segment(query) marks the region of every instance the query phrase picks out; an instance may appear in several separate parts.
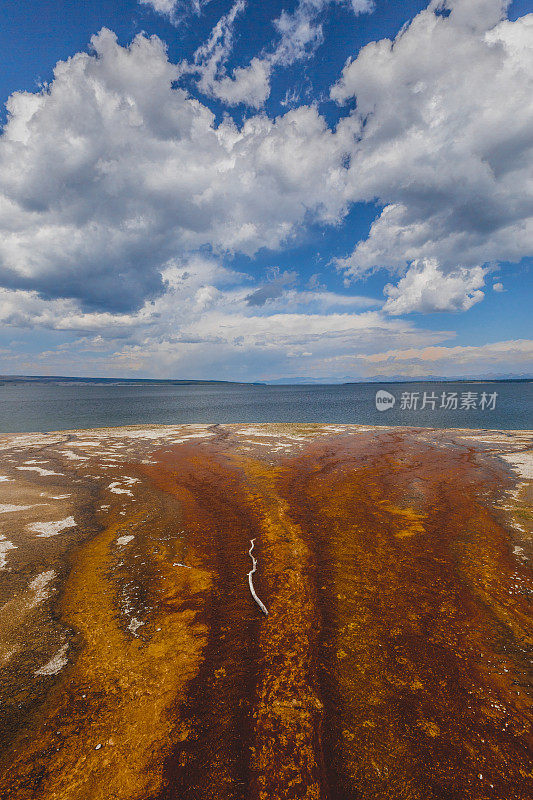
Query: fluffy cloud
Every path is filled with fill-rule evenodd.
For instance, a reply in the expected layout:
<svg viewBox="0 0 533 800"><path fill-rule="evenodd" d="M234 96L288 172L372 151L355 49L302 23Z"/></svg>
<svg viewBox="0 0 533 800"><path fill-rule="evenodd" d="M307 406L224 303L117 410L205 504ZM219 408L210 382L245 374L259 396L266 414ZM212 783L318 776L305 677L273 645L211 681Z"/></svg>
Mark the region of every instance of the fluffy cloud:
<svg viewBox="0 0 533 800"><path fill-rule="evenodd" d="M162 276L166 289L157 299L145 301L141 308L131 313L122 313L102 311L81 311L77 302L71 299L45 299L35 291L0 289L0 321L3 325L18 328L39 328L88 333L98 332L100 338L109 339L136 336L141 329L148 336L156 324L175 333L189 316L205 309L209 296L217 293L220 287L241 283L245 276L223 268L214 261L196 256L182 264L172 264L165 269Z"/></svg>
<svg viewBox="0 0 533 800"><path fill-rule="evenodd" d="M36 355L13 350L0 350L0 369L5 373L24 371L28 374L77 374L82 362L84 375L103 376L133 376L219 378L233 380L269 380L305 376L326 381L402 376L416 378L436 376L481 378L508 375L531 375L533 344L532 340L512 340L477 346L425 346L424 342L438 341L438 334L408 329L404 322L392 331L378 315L359 319L349 314L333 317L316 315L298 316L294 329L286 315L282 316L283 330L272 340L262 318L246 317L236 320L240 326L246 320L244 334L232 327L224 336L224 317L210 320L217 326L209 339L191 336L178 338L165 337L157 341L151 338L104 340L98 336L84 337ZM383 348L391 342L406 344L404 349L374 351L374 343ZM301 330L308 327L309 337Z"/></svg>
<svg viewBox="0 0 533 800"><path fill-rule="evenodd" d="M483 299L484 295L480 288L484 286L486 270L479 266L470 269L460 268L445 274L440 270L436 261L429 259L422 259L413 262L396 287L388 283L384 288L384 293L388 298L383 309L394 315L419 311L424 313L449 311L454 312L467 310Z"/></svg>
<svg viewBox="0 0 533 800"><path fill-rule="evenodd" d="M239 131L229 118L216 126L211 111L173 84L179 69L169 61L159 38L138 36L127 49L118 45L115 36L105 29L92 39L94 54L80 54L57 65L51 85L39 93L15 93L7 103L9 119L0 142L0 284L8 288L36 290L46 297L76 298L85 307L128 311L163 290L161 272L171 258L204 246L220 251L238 250L251 255L260 247L277 248L309 214L328 223L338 220L344 211L344 198L338 190L342 178L342 146L314 108L301 107L274 121L262 116L250 118Z"/></svg>
<svg viewBox="0 0 533 800"><path fill-rule="evenodd" d="M205 94L219 99L227 105L232 106L243 104L253 108L261 108L270 94L270 82L271 66L267 60L254 57L248 66L234 69L232 75L223 74L216 76L210 70L202 70L200 79L197 85L199 90Z"/></svg>
<svg viewBox="0 0 533 800"><path fill-rule="evenodd" d="M344 68L342 77L330 94L340 104L356 99L356 110L339 125L338 135L352 136L349 195L354 200L374 201L385 207L368 235L340 265L353 279L382 266L394 271L417 259L435 259L444 273L497 260L517 261L533 251L533 103L533 13L512 22L504 18L507 0L435 0L391 41L385 39L368 45ZM465 280L465 290L470 291L470 282ZM401 304L388 306L397 310Z"/></svg>
<svg viewBox="0 0 533 800"><path fill-rule="evenodd" d="M483 298L483 264L497 260L517 261L533 251L532 194L525 187L533 186L533 108L529 100L533 92L533 14L512 22L505 19L507 0L435 0L392 40L383 40L367 45L346 67L330 95L340 104L356 99L356 110L337 126L336 137L343 147L351 167L338 186L348 202L376 201L384 208L372 226L368 237L359 243L351 255L337 263L353 279L382 267L401 272L414 263L397 288L387 286L387 310L396 314L404 311L465 310ZM231 103L231 91L242 101L239 83L249 92L249 104L259 106L267 95L270 67L290 64L311 54L322 40L321 12L335 0L301 0L291 13L284 11L274 23L281 37L274 50L253 64L269 66L256 79L251 65L233 78L223 75L220 90ZM431 260L442 296L428 284L429 272L419 268L420 259ZM356 14L371 11L371 3L356 2L351 5ZM216 83L214 72L208 80Z"/></svg>
<svg viewBox="0 0 533 800"><path fill-rule="evenodd" d="M287 278L280 294L259 305L249 304L249 297L264 287L253 288L246 276L224 268L217 261L196 255L185 262L173 264L164 273L167 292L134 313L80 312L73 300L45 301L34 292L0 290L0 323L12 327L14 340L9 351L0 352L0 370L7 372L20 371L59 374L77 373L82 362L84 374L213 377L247 380L263 380L310 375L319 380L342 380L350 377L456 375L527 373L533 359L533 342L525 340L498 342L480 346L445 346L441 344L454 336L453 332L419 330L409 321L384 315L380 310L365 310L374 301L363 297L335 294L321 288L299 291ZM24 327L54 330L75 335L75 339L36 355L25 354L15 346L18 333Z"/></svg>
<svg viewBox="0 0 533 800"><path fill-rule="evenodd" d="M76 346L94 354L95 371L108 358L109 372L143 370L145 374L219 374L218 364L239 377L317 376L340 377L371 368L374 354L438 344L453 334L418 331L398 315L412 311L465 310L481 299L487 262L518 259L532 250L533 112L530 100L533 87L533 14L512 22L502 19L506 3L493 0L448 0L449 17L436 12L444 5L434 2L396 37L369 45L347 66L331 95L340 103L356 101L356 107L332 131L314 106L301 106L273 120L263 113L252 115L239 128L228 117L218 124L208 108L177 85L185 67L170 63L161 40L140 35L126 48L106 29L92 39L93 50L58 64L51 84L38 93L15 93L8 101L8 120L0 144L0 320L16 329L31 326L83 334L83 340L61 351L63 358L73 358ZM312 220L337 225L353 202L375 200L385 207L368 235L342 265L351 278L383 265L402 274L397 286L387 285L384 311L371 299L336 294L315 286L302 291L279 273L261 285L222 267L224 254L239 251L252 256L261 248L277 249ZM197 56L198 80L211 81L205 92L260 101L268 81L248 84L255 63L227 75L224 71L240 0ZM301 0L292 12L320 23L320 14L332 0ZM315 46L301 34L301 47L285 58L302 58ZM283 50L276 48L256 61L273 65ZM370 4L354 4L354 11L368 10Z"/></svg>
<svg viewBox="0 0 533 800"><path fill-rule="evenodd" d="M76 336L72 341L26 361L14 344L11 357L22 368L31 372L73 372L81 359L92 374L121 374L213 376L247 379L263 379L314 374L324 379L342 377L344 365L340 356L353 357L354 353L371 353L391 345L399 348L438 343L450 337L449 333L416 330L411 323L385 316L378 310L366 310L377 302L367 298L333 293L320 287L301 291L293 287L295 274L273 276L269 283L259 286L243 275L226 269L215 260L196 256L168 267L163 274L166 292L134 313L122 314L97 311L83 313L71 299L44 300L34 292L18 290L0 290L0 322L13 330L14 343L25 327L53 330ZM11 373L9 354L1 354L0 369ZM260 298L257 293L274 284L274 296ZM330 359L339 358L337 367Z"/></svg>

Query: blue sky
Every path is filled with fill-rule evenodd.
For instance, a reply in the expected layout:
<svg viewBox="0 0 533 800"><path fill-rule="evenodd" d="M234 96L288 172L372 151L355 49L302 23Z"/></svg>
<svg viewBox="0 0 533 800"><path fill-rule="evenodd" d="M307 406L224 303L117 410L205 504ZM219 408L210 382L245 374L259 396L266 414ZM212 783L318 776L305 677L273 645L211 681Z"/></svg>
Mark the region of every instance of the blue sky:
<svg viewBox="0 0 533 800"><path fill-rule="evenodd" d="M0 140L0 371L5 373L270 380L305 378L315 381L436 376L490 377L533 374L531 332L533 229L533 4L524 0L439 0L397 3L387 0L197 1L59 2L19 3L3 0L0 44L3 135Z"/></svg>

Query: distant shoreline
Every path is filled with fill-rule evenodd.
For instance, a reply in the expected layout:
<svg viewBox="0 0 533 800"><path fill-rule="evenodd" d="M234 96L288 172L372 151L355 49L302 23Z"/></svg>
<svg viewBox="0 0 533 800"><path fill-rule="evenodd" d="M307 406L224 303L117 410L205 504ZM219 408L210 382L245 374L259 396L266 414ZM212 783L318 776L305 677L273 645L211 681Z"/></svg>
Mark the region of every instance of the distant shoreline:
<svg viewBox="0 0 533 800"><path fill-rule="evenodd" d="M154 384L188 386L189 385L234 385L236 386L267 385L260 382L246 382L215 380L193 380L137 378L78 377L60 376L12 376L0 375L0 384L23 383L69 383L92 384L104 384L108 385L117 384Z"/></svg>
<svg viewBox="0 0 533 800"><path fill-rule="evenodd" d="M365 380L355 380L335 382L316 382L304 379L296 379L292 382L281 379L273 382L263 381L239 381L204 379L173 379L102 377L56 376L0 375L0 386L4 384L20 384L27 383L38 384L61 383L93 384L114 385L141 385L200 386L250 386L273 387L308 386L312 387L329 386L373 385L378 384L387 385L408 384L457 383L474 384L529 383L533 381L533 377L466 378L446 377L429 377L411 378L395 377L387 379L376 377Z"/></svg>

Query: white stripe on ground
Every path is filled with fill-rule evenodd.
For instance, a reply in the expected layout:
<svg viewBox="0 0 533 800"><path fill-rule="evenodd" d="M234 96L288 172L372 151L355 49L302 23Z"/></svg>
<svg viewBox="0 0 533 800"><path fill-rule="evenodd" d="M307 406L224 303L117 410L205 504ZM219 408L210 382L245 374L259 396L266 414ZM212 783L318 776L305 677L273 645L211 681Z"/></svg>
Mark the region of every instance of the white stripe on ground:
<svg viewBox="0 0 533 800"><path fill-rule="evenodd" d="M249 554L253 564L252 569L248 574L248 578L250 591L255 601L264 614L268 616L268 610L259 598L256 593L254 588L252 575L256 572L257 565L257 561L253 555L252 552L254 548L255 539L251 539L251 546L249 550Z"/></svg>

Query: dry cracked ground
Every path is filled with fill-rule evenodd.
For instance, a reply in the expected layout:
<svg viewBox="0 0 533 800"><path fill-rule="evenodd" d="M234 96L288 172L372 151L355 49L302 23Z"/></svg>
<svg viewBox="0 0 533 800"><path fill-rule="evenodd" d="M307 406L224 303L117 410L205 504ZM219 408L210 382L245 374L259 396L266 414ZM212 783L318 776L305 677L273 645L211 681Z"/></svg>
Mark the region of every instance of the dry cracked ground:
<svg viewBox="0 0 533 800"><path fill-rule="evenodd" d="M15 800L354 800L524 800L533 796L532 704L533 576L531 436L528 432L475 431L309 425L225 425L128 428L0 436L0 796Z"/></svg>

